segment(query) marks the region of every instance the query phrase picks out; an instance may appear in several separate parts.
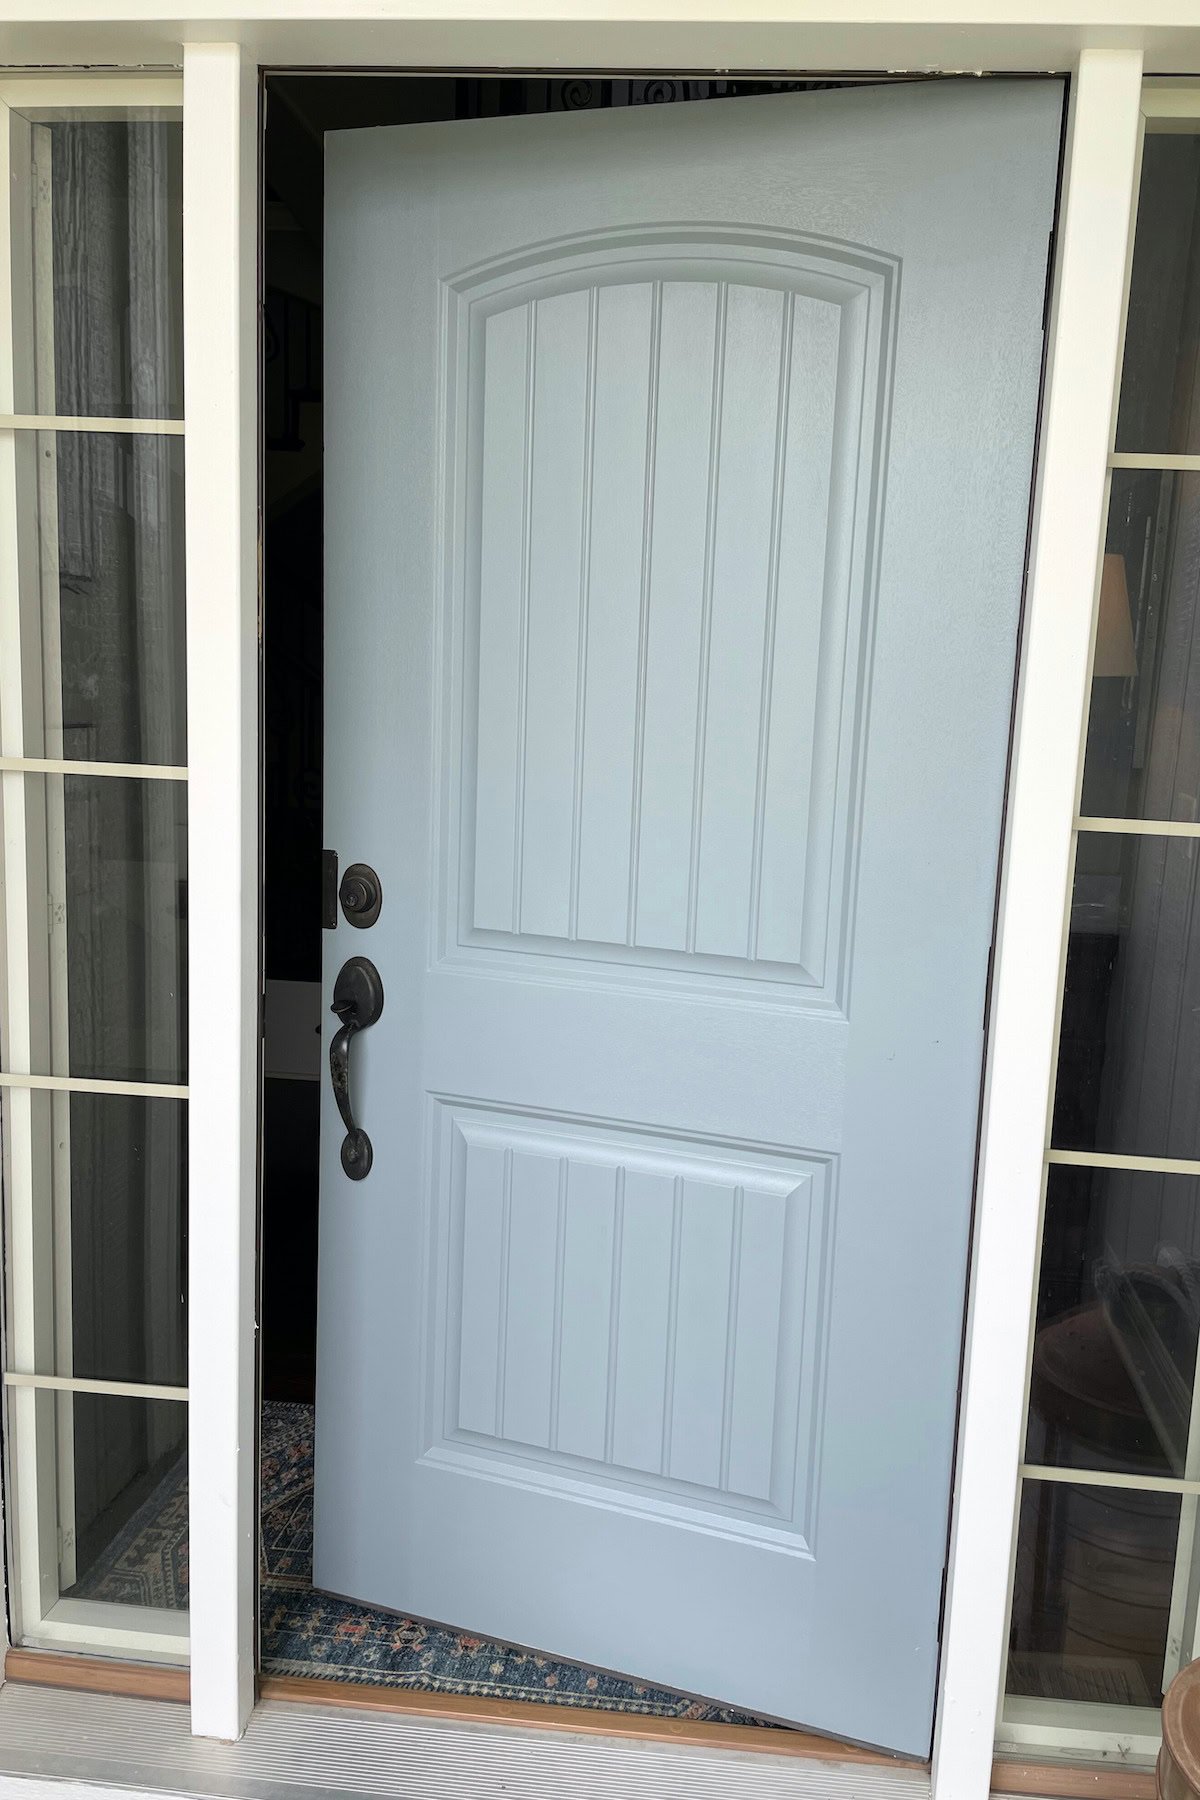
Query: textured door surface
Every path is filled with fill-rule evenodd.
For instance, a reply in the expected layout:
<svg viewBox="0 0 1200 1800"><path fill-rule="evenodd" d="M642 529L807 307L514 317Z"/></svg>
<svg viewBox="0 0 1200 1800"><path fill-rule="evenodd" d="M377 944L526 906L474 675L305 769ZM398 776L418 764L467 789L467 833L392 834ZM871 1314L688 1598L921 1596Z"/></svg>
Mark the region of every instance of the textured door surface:
<svg viewBox="0 0 1200 1800"><path fill-rule="evenodd" d="M347 956L370 955L387 990L383 1017L353 1045L353 1103L375 1146L367 1179L346 1180L332 1097L323 1121L315 1579L330 1590L906 1752L929 1751L990 940L1061 108L1057 83L921 85L341 133L327 139L327 843L380 871L385 899L376 925L325 934L325 1005Z"/></svg>

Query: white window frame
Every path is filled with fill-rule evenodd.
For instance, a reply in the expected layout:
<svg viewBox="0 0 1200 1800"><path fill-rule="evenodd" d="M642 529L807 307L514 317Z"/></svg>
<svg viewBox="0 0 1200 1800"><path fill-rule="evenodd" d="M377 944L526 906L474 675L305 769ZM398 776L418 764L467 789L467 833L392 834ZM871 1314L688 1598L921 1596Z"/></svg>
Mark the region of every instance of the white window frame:
<svg viewBox="0 0 1200 1800"><path fill-rule="evenodd" d="M0 810L3 822L4 1025L6 1121L4 1171L10 1241L10 1287L2 1380L14 1466L8 1527L14 1563L13 1614L23 1642L184 1661L188 1647L187 1614L160 1608L116 1607L60 1595L74 1575L73 1393L187 1402L187 1388L74 1377L70 1369L69 1288L69 1097L72 1092L186 1096L185 1085L74 1079L51 1071L64 1066L66 989L62 921L52 923L48 895L63 896L62 776L69 773L186 781L187 769L131 766L25 754L31 743L61 751L61 731L55 732L58 599L50 558L54 470L37 465L38 506L18 489L17 460L34 433L76 430L178 435L181 421L83 418L17 413L13 347L24 340L46 355L47 333L35 329L31 282L45 247L34 239L30 159L21 145L35 142L38 122L77 106L119 117L130 107L180 109L183 94L179 77L11 76L0 79L0 542L4 559L0 589ZM53 1215L37 1204L38 1195L53 1197Z"/></svg>
<svg viewBox="0 0 1200 1800"><path fill-rule="evenodd" d="M119 23L77 0L0 0L0 56L35 61L151 61L190 36L228 41L183 42L184 75L191 970L191 1413L192 1725L198 1735L237 1738L253 1706L256 1129L258 985L257 511L255 270L258 131L257 63L467 66L747 67L846 69L944 66L950 36L955 60L986 68L1063 69L1073 75L1069 165L1065 182L993 995L966 1364L933 1774L935 1800L981 1800L988 1788L1001 1669L1018 1464L1061 945L1124 280L1136 172L1142 54L1136 47L1083 48L1069 9L996 0L993 17L930 23L929 8L896 0L867 25L849 3L789 4L749 21L737 7L725 19L697 2L695 19L662 23L661 8L597 0L595 20L548 13L512 32L505 14L463 22L451 0L427 0L421 20L397 0L348 0L325 10L284 0L270 9L234 0L197 29L192 7L163 4ZM1108 23L1115 42L1161 44L1165 67L1200 65L1200 34L1125 0L1127 19Z"/></svg>
<svg viewBox="0 0 1200 1800"><path fill-rule="evenodd" d="M1155 1492L1179 1497L1180 1511L1163 1680L1164 1689L1183 1666L1200 1656L1200 1607L1197 1603L1197 1544L1200 1521L1200 1374L1198 1370L1183 1477L1153 1477L1019 1462L1019 1481L1095 1486L1125 1492ZM1162 1740L1158 1708L1121 1707L1004 1695L998 1712L997 1743L1002 1753L1028 1756L1048 1747L1065 1756L1152 1760ZM1121 339L1108 427L1102 522L1095 553L1094 592L1099 595L1112 474L1119 469L1200 470L1200 456L1115 450L1117 403L1133 257L1134 225L1145 132L1178 129L1200 132L1200 82L1150 79L1141 87L1134 173L1134 194L1121 299ZM1047 1113L1038 1225L1039 1253L1048 1173L1056 1165L1200 1176L1200 1160L1054 1149L1051 1142L1052 1104ZM1200 824L1154 819L1088 817L1079 812L1088 714L1085 706L1078 743L1070 851L1072 875L1079 832L1200 839ZM1055 1041L1060 1027L1070 923L1068 902L1062 924L1056 994ZM1031 1306L1026 1350L1025 1391L1019 1442L1025 1444L1036 1320ZM1089 695L1099 604L1093 607L1087 662Z"/></svg>

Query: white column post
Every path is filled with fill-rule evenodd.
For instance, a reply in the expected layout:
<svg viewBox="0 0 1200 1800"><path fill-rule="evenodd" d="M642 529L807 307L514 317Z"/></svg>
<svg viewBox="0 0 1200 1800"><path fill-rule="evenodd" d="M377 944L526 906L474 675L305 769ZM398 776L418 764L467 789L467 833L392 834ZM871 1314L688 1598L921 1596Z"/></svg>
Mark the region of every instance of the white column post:
<svg viewBox="0 0 1200 1800"><path fill-rule="evenodd" d="M1126 266L1140 144L1141 50L1082 50L1073 82L1029 582L993 997L959 1447L933 1775L934 1800L986 1800L1005 1657L1004 1643L1033 1292L1039 1243L1042 1180L1063 936L1113 408L1121 338Z"/></svg>
<svg viewBox="0 0 1200 1800"><path fill-rule="evenodd" d="M253 1705L256 1556L256 1255L259 1014L259 715L256 370L257 69L236 44L202 44L184 50L184 267L189 819L189 1349L190 1615L192 1727L195 1734L233 1740L243 1731Z"/></svg>

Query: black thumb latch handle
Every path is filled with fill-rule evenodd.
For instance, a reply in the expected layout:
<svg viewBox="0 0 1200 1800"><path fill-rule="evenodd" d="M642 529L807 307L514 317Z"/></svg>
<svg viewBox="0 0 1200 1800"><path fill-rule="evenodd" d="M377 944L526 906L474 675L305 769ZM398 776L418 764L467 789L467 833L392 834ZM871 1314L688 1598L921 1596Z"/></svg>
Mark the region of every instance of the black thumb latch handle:
<svg viewBox="0 0 1200 1800"><path fill-rule="evenodd" d="M384 993L382 981L373 963L368 958L355 956L345 963L336 977L331 1010L342 1021L330 1044L329 1059L333 1092L346 1133L340 1152L343 1170L351 1180L360 1180L367 1175L372 1165L373 1149L367 1133L355 1122L350 1094L350 1046L355 1035L376 1023L383 1009Z"/></svg>

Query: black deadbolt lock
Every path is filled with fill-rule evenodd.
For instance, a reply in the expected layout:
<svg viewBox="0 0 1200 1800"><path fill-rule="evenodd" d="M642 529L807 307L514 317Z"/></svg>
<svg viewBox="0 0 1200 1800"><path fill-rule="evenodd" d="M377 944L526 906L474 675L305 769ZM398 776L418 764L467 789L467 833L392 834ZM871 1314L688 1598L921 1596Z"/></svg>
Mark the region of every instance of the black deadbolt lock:
<svg viewBox="0 0 1200 1800"><path fill-rule="evenodd" d="M360 928L369 927L376 922L382 906L382 888L378 875L370 866L363 863L356 863L348 866L342 877L339 889L339 897L344 916L350 925Z"/></svg>

